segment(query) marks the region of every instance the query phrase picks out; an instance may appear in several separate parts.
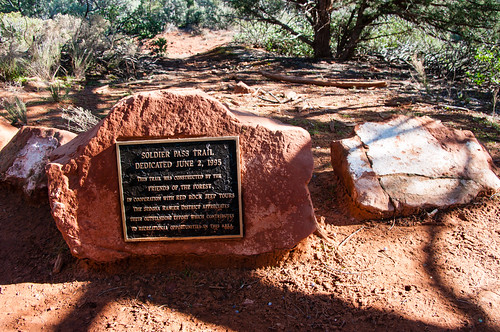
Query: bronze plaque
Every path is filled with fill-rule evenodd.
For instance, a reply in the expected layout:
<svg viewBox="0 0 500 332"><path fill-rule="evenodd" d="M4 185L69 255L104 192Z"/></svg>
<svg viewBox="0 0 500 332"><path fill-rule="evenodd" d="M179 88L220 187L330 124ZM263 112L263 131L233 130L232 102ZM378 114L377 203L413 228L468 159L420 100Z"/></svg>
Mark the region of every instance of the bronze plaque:
<svg viewBox="0 0 500 332"><path fill-rule="evenodd" d="M218 138L164 139L141 141L121 141L116 143L123 227L125 241L144 241L231 238L239 238L243 236L239 158L239 137L216 137Z"/></svg>

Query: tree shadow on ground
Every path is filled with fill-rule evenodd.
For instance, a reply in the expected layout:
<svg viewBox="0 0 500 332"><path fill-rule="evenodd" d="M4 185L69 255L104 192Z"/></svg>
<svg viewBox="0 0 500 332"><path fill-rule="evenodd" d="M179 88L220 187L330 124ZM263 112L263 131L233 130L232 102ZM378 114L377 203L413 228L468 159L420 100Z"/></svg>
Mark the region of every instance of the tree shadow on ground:
<svg viewBox="0 0 500 332"><path fill-rule="evenodd" d="M338 329L349 331L366 331L370 330L441 331L442 327L412 319L405 318L396 312L354 305L329 293L306 294L300 291L298 282L287 275L287 271L278 264L273 268L273 272L283 275L281 284L271 283L250 268L238 266L238 261L233 267L230 260L220 266L209 263L197 263L198 259L168 258L153 260L132 259L112 264L92 266L72 258L52 220L47 205L25 207L24 211L16 211L15 206L23 206L22 199L14 193L3 191L1 195L0 222L3 229L0 238L2 270L0 274L0 282L4 285L24 283L63 283L76 280L89 281L83 294L74 305L69 315L63 318L53 330L88 331L98 318L105 314L105 308L111 303L128 303L121 308L131 315L146 304L153 304L158 309L153 318L147 310L147 319L163 322L165 330L169 329L173 312L178 312L206 323L237 331L269 330L274 331L318 330L323 331ZM434 242L438 238L434 237L428 247L427 272L436 281L435 287L441 290L450 301L460 307L465 317L485 317L480 309L464 298L457 298L450 285L442 285L433 251ZM67 265L60 274L51 273L54 260L62 251ZM31 215L28 227L18 219ZM438 234L437 230L431 227L430 234ZM477 327L485 330L489 327L483 324ZM328 276L335 281L335 275Z"/></svg>

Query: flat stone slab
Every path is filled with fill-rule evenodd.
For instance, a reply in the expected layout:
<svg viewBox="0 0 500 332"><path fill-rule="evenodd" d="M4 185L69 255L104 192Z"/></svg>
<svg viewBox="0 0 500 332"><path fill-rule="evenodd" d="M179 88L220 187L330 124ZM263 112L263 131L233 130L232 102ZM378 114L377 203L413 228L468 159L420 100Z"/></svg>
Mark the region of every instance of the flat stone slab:
<svg viewBox="0 0 500 332"><path fill-rule="evenodd" d="M108 117L88 132L81 134L70 143L54 151L47 167L49 186L49 198L54 219L73 255L102 262L113 261L131 256L180 255L186 254L247 256L291 248L316 230L313 207L307 185L312 175L313 161L309 134L303 129L246 113L230 111L216 100L198 91L176 91L164 90L137 94L122 100L112 109ZM216 239L200 240L125 242L123 234L115 142L119 140L195 138L239 136L244 236L238 239Z"/></svg>
<svg viewBox="0 0 500 332"><path fill-rule="evenodd" d="M47 179L45 173L45 167L48 161L50 153L58 147L68 142L77 135L67 131L57 129L32 126L25 126L20 129L0 152L0 182L7 183L13 187L21 189L25 195L38 197L43 195L37 191L45 191L46 197Z"/></svg>
<svg viewBox="0 0 500 332"><path fill-rule="evenodd" d="M399 116L386 122L376 123L366 123L355 127L355 137L332 142L331 149L332 164L336 173L345 184L351 199L351 210L353 215L361 219L385 218L413 214L423 209L436 208L443 208L455 205L468 203L483 191L500 191L500 181L493 171L491 157L470 131L464 131L447 128L439 122L428 117L414 118Z"/></svg>

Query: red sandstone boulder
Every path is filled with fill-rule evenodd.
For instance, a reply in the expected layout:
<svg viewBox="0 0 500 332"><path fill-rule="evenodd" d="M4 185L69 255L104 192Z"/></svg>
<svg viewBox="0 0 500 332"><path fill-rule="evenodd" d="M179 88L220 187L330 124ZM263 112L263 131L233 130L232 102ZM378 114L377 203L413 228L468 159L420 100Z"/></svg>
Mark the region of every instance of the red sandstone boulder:
<svg viewBox="0 0 500 332"><path fill-rule="evenodd" d="M73 255L98 261L112 261L132 256L170 255L180 254L219 255L254 255L292 247L315 231L316 226L312 204L307 186L312 174L313 164L309 134L303 129L246 113L230 111L214 99L198 91L172 91L165 90L137 94L122 100L113 108L107 118L90 131L80 135L68 144L54 151L46 169L49 183L49 197L53 216ZM217 137L238 135L240 144L240 156L244 233L243 239L219 239L170 241L125 242L123 236L115 140L202 137Z"/></svg>
<svg viewBox="0 0 500 332"><path fill-rule="evenodd" d="M17 132L19 129L8 124L1 120L0 121L0 151L2 150Z"/></svg>
<svg viewBox="0 0 500 332"><path fill-rule="evenodd" d="M500 191L500 180L492 170L492 162L491 157L470 131L462 131L448 128L428 117L414 118L399 116L389 121L380 123L366 123L355 127L355 137L332 142L331 153L332 164L335 172L345 184L351 198L351 210L353 215L361 219L372 219L408 215L424 209L441 208L468 203L483 191Z"/></svg>
<svg viewBox="0 0 500 332"><path fill-rule="evenodd" d="M45 173L45 169L50 153L58 147L68 142L77 135L70 132L58 129L26 126L19 130L15 136L10 141L0 152L0 181L17 188L21 188L23 192L29 196L39 196L36 192L46 190L47 186L47 179Z"/></svg>

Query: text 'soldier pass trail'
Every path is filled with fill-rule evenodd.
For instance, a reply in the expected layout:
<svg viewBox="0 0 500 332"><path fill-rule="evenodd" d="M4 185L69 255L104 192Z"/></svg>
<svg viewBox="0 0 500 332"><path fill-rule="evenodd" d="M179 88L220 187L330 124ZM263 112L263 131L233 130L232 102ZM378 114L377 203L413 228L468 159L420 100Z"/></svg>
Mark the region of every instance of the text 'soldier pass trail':
<svg viewBox="0 0 500 332"><path fill-rule="evenodd" d="M177 240L213 238L238 238L243 236L239 158L239 144L238 137L222 137L218 138L207 138L136 141L122 141L116 142L124 236L126 241Z"/></svg>

